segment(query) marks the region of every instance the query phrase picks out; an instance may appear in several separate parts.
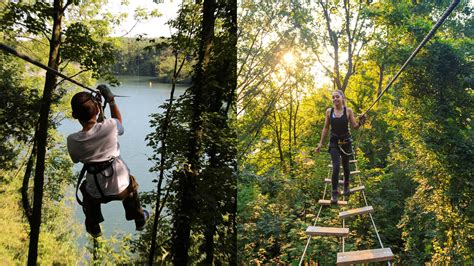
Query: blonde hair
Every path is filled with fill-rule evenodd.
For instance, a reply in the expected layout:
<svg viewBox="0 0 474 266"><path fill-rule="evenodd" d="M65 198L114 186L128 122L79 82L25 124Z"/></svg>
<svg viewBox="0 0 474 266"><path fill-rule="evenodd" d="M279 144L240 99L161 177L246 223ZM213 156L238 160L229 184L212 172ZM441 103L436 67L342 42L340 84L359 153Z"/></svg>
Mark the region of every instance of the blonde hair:
<svg viewBox="0 0 474 266"><path fill-rule="evenodd" d="M344 92L341 90L335 90L334 92L333 90L333 94L335 92L339 94L342 98L343 107L344 106L346 106L346 98Z"/></svg>

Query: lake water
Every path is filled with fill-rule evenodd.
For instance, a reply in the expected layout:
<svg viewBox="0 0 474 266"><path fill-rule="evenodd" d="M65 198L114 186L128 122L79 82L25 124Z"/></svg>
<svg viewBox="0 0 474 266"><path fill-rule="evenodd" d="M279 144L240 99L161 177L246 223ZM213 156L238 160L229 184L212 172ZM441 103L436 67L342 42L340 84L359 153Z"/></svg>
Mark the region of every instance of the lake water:
<svg viewBox="0 0 474 266"><path fill-rule="evenodd" d="M149 122L150 118L149 115L153 113L163 112L164 110L157 108L169 98L171 89L171 84L155 83L153 77L118 77L122 83L120 87L110 89L117 95L131 96L129 97L117 97L116 101L121 111L125 133L119 139L121 155L140 185L140 191L150 191L156 189L156 184L151 181L156 178L157 174L148 172L153 163L147 160L152 154L152 149L146 145L145 136L153 131ZM121 202L111 202L107 204L102 204L102 210L105 221L101 225L105 237L110 237L111 235L133 233L135 232L135 225L133 221L126 221L123 208ZM64 120L58 130L66 138L68 134L81 130L81 127L77 120ZM75 203L75 218L83 227L83 232L80 237L79 244L81 246L85 243L87 234L83 225L84 219L84 215L79 205ZM187 87L178 85L175 92L175 98L183 93ZM82 164L75 164L75 171L81 170ZM106 117L110 117L107 106Z"/></svg>

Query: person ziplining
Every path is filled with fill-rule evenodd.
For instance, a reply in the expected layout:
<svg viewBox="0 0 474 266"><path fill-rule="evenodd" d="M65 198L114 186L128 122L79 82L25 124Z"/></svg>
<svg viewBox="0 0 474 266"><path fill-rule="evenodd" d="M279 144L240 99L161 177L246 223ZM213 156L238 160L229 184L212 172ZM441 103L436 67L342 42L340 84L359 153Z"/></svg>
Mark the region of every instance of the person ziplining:
<svg viewBox="0 0 474 266"><path fill-rule="evenodd" d="M144 229L146 222L150 216L149 212L142 209L138 194L138 185L134 177L130 174L130 170L120 156L118 137L124 133L120 111L115 101L115 97L127 97L114 95L106 85L99 85L96 90L90 88L80 83L56 70L45 65L5 45L0 43L0 49L8 53L55 74L89 91L90 92L80 92L74 95L71 101L72 115L83 127L81 131L69 135L67 139L68 152L74 164L80 162L84 164L78 179L76 187L76 197L78 202L82 207L86 217L85 221L86 231L95 238L103 235L99 224L104 221L100 205L115 200L122 201L125 211L126 220L135 220L136 230L140 231ZM112 118L104 119L103 110L108 102ZM82 202L77 195L79 188L84 196ZM101 105L101 96L106 100L103 108ZM81 182L85 175L87 180Z"/></svg>
<svg viewBox="0 0 474 266"><path fill-rule="evenodd" d="M110 108L111 117L98 122L98 117L101 112L100 102L92 93L80 92L74 95L71 101L72 115L82 126L82 130L67 136L67 146L70 157L74 163L82 162L84 166L77 184L76 191L77 198L77 187L81 190L83 197L83 202L78 199L85 215L85 226L88 233L95 238L102 235L100 223L104 221L101 211L101 204L107 203L114 200L121 200L124 208L126 220L135 220L136 230L140 231L144 229L146 222L150 215L147 211L142 209L138 194L138 184L120 155L118 136L124 133L121 114L112 92L107 86L100 84L97 88L104 97ZM85 173L86 179L80 184Z"/></svg>

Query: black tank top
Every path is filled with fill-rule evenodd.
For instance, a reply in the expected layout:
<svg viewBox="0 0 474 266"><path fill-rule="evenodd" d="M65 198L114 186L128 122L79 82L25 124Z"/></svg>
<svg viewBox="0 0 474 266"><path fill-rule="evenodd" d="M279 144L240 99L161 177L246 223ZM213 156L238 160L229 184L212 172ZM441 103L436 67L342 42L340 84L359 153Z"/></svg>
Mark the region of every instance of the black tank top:
<svg viewBox="0 0 474 266"><path fill-rule="evenodd" d="M346 107L344 107L343 111L343 115L340 117L334 117L334 108L331 108L330 118L331 130L331 134L334 135L341 137L349 135L349 130L348 123L349 121L347 116Z"/></svg>

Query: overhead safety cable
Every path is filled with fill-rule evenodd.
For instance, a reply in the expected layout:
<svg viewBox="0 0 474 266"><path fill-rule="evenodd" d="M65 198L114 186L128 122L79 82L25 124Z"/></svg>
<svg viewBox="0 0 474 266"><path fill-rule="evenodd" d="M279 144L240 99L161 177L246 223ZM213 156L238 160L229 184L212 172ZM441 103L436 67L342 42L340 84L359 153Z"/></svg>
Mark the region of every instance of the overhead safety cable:
<svg viewBox="0 0 474 266"><path fill-rule="evenodd" d="M383 91L379 95L378 97L366 111L361 115L366 115L372 108L381 98L386 91L391 87L394 82L404 70L406 67L418 53L425 44L429 41L436 31L444 22L458 4L459 4L460 0L453 0L449 7L445 11L442 16L426 36L405 62L396 74L390 81Z"/></svg>

